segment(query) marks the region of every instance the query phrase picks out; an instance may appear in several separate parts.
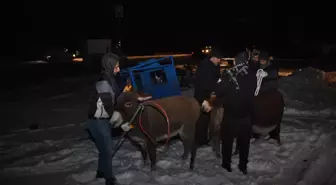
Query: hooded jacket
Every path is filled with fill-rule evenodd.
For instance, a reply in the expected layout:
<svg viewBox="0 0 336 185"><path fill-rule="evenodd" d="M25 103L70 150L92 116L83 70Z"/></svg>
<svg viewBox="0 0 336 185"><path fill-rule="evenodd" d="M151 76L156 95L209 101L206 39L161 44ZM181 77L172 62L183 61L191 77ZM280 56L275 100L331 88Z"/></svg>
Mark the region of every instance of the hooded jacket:
<svg viewBox="0 0 336 185"><path fill-rule="evenodd" d="M113 72L115 67L119 61L120 58L116 55L112 53L108 53L103 56L101 63L102 67L100 79L95 83L95 87L91 95L89 102L89 106L88 117L97 119L102 118L109 118L112 116L116 102L116 100L120 93L120 90L117 84L115 75Z"/></svg>

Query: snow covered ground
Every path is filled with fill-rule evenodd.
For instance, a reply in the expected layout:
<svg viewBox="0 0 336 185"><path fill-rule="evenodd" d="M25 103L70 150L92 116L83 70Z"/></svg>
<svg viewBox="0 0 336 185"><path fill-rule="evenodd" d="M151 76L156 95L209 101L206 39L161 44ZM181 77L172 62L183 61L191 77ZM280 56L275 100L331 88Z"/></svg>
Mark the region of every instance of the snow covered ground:
<svg viewBox="0 0 336 185"><path fill-rule="evenodd" d="M150 172L149 166L143 166L140 153L126 141L118 152L113 161L116 176L120 184L135 185L154 185L158 184L193 185L209 184L216 185L228 185L232 184L251 185L316 185L323 184L330 185L335 184L336 164L336 112L334 108L329 106L323 107L318 110L307 109L310 105L302 101L295 100L288 97L286 102L294 102L301 107L286 107L281 133L282 145L278 146L274 141L264 139L252 141L251 149L248 167L249 173L245 176L238 172L236 165L238 161L237 156L233 156L233 173L228 173L220 167L221 160L216 158L210 147L198 148L195 168L192 172L188 168L189 161L181 163L182 146L179 141L173 142L170 150L166 153L158 152L157 172ZM85 127L84 121L76 123L65 123L33 130L26 129L14 130L0 136L0 166L0 180L1 184L14 184L18 183L33 184L64 184L75 185L79 184L92 185L103 185L104 181L95 179L95 174L97 163L97 152L92 142L88 140L84 132L77 132ZM70 101L73 97L60 95L56 100L60 102L62 98ZM185 95L190 95L192 91L187 91ZM63 104L68 101L62 100ZM87 102L86 98L81 100Z"/></svg>
<svg viewBox="0 0 336 185"><path fill-rule="evenodd" d="M326 181L336 169L336 137L335 133L336 120L324 120L322 116L308 119L302 118L293 118L286 116L283 122L281 137L283 144L278 147L274 141L266 140L252 141L249 167L249 173L246 177L239 172L236 167L238 160L236 155L233 159L234 172L228 173L220 167L220 160L215 157L210 147L200 148L197 153L196 171L188 171L188 162L182 163L180 159L183 150L180 142L176 141L167 153L159 153L158 164L158 170L154 173L150 171L148 166L144 167L142 161L140 153L126 141L121 150L116 154L113 164L118 181L122 184L216 184L296 184L318 184ZM104 184L102 180L94 180L97 161L97 152L92 142L81 137L54 141L46 140L42 142L21 144L9 146L9 143L1 143L1 160L6 161L15 158L10 164L5 164L1 172L2 176L13 175L18 176L47 174L68 172L66 179L67 184ZM26 155L32 151L35 151L39 148L47 150L37 155ZM60 148L53 151L47 148ZM311 174L315 175L313 179Z"/></svg>

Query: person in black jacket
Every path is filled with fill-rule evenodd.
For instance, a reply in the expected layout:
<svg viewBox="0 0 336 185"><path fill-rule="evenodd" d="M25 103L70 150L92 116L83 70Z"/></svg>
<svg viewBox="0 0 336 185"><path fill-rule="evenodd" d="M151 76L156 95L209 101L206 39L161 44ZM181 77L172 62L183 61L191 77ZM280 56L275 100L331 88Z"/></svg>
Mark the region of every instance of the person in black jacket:
<svg viewBox="0 0 336 185"><path fill-rule="evenodd" d="M253 100L256 83L256 73L255 69L251 64L244 62L239 57L245 56L243 54L239 54L236 58L236 65L242 65L237 69L246 69L236 73L228 73L219 84L216 94L217 98L223 105L225 111L225 115L221 127L222 151L222 167L231 173L231 162L232 150L234 138L237 138L237 141L240 147L239 154L239 164L238 166L239 170L245 174L247 173L247 167L249 152L252 127L250 118L252 113Z"/></svg>
<svg viewBox="0 0 336 185"><path fill-rule="evenodd" d="M221 75L220 72L220 61L223 56L222 56L221 52L213 48L209 55L209 57L201 61L196 71L194 94L195 99L199 102L200 105L204 104L204 101L209 99L212 92L215 92L216 86L218 85L217 83ZM208 126L210 121L210 115L209 110L201 111L200 116L196 125L196 140L199 145L207 145L209 142L208 130Z"/></svg>
<svg viewBox="0 0 336 185"><path fill-rule="evenodd" d="M116 185L116 180L113 174L112 167L112 152L113 142L111 134L112 124L111 126L110 119L113 114L116 100L120 93L121 93L116 81L116 74L120 71L119 64L120 57L112 53L108 53L103 56L102 61L102 70L100 78L95 84L95 88L90 99L88 114L88 130L99 152L98 166L96 178L105 178L106 185Z"/></svg>

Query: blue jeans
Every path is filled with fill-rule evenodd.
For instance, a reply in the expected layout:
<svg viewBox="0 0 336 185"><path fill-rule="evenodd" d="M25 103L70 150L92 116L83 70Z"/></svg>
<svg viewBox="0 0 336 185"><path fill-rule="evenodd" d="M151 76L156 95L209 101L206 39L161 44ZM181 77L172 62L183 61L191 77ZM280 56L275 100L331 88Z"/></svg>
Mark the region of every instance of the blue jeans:
<svg viewBox="0 0 336 185"><path fill-rule="evenodd" d="M109 122L109 120L93 120L89 119L87 125L93 140L99 152L98 167L98 171L103 173L104 177L106 180L113 179L114 177L112 169L112 155L114 144L111 134L112 125Z"/></svg>

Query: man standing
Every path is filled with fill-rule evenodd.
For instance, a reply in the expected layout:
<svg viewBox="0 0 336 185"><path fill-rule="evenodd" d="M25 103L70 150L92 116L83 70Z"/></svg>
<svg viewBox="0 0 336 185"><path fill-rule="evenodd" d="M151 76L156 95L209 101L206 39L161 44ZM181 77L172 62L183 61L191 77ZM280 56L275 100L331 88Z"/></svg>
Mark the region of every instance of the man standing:
<svg viewBox="0 0 336 185"><path fill-rule="evenodd" d="M209 55L209 57L201 61L197 69L196 74L195 83L194 96L201 106L204 102L204 100L209 100L211 93L215 91L218 81L220 77L220 61L223 56L221 54L218 50L214 49L213 48ZM196 136L197 136L196 140L199 145L206 145L209 143L208 132L208 127L210 120L210 115L209 110L204 110L206 111L202 111L196 125Z"/></svg>
<svg viewBox="0 0 336 185"><path fill-rule="evenodd" d="M239 155L239 164L238 166L239 170L245 174L247 173L247 166L249 153L251 132L252 127L250 118L252 111L253 100L256 83L255 69L251 67L246 63L247 61L240 59L245 56L241 54L236 57L236 65L240 66L235 74L230 73L220 82L218 90L216 91L216 95L223 105L225 114L221 127L222 151L222 167L231 173L231 162L232 150L234 138L237 138L238 145L240 146Z"/></svg>
<svg viewBox="0 0 336 185"><path fill-rule="evenodd" d="M113 143L111 133L112 126L110 123L110 119L114 111L114 107L116 103L116 100L120 93L120 90L117 84L115 75L120 71L119 64L120 57L112 53L108 53L103 56L102 61L102 70L100 79L95 83L95 89L90 99L90 103L88 113L88 128L89 132L92 137L99 152L98 166L96 178L105 178L106 185L116 185L116 180L113 174L112 167L112 152Z"/></svg>

